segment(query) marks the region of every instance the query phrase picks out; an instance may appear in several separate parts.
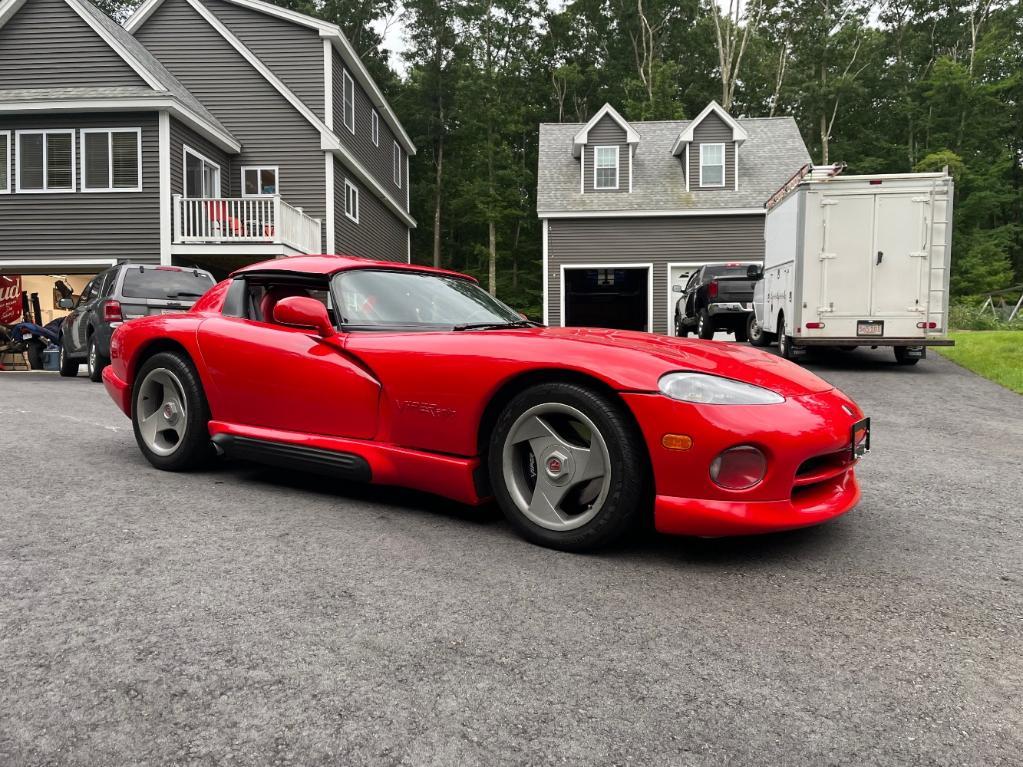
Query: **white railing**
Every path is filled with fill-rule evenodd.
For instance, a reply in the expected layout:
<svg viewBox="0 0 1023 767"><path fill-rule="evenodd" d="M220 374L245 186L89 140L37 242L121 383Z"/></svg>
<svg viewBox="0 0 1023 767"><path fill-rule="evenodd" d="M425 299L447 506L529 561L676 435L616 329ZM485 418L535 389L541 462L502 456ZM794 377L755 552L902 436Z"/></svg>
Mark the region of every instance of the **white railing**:
<svg viewBox="0 0 1023 767"><path fill-rule="evenodd" d="M187 244L198 243L265 243L282 244L304 253L317 253L321 251L321 221L308 216L301 209L285 202L278 196L239 198L191 198L175 195L173 213L174 242Z"/></svg>

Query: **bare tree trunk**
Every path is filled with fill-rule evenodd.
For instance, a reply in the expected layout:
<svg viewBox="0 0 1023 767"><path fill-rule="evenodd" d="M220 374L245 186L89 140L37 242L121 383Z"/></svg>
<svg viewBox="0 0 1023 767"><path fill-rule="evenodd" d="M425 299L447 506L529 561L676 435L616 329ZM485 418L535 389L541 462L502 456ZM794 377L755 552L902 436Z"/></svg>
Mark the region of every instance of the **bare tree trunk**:
<svg viewBox="0 0 1023 767"><path fill-rule="evenodd" d="M721 105L727 112L732 108L739 69L752 31L758 24L763 8L763 0L748 0L744 14L741 13L741 2L737 0L730 0L726 21L716 0L707 0L708 9L714 21L722 90L722 100ZM739 26L743 16L746 24Z"/></svg>
<svg viewBox="0 0 1023 767"><path fill-rule="evenodd" d="M489 256L488 275L488 290L491 295L496 296L496 263L497 259L496 248L496 224L492 217L488 222L489 248L488 252Z"/></svg>
<svg viewBox="0 0 1023 767"><path fill-rule="evenodd" d="M435 165L435 193L433 239L433 264L436 268L441 266L441 211L443 168L443 162L444 142L442 133L438 138L437 154Z"/></svg>
<svg viewBox="0 0 1023 767"><path fill-rule="evenodd" d="M786 71L788 51L788 45L787 40L783 40L780 48L778 64L775 81L775 86L771 101L771 106L769 116L774 117L776 113L783 83Z"/></svg>

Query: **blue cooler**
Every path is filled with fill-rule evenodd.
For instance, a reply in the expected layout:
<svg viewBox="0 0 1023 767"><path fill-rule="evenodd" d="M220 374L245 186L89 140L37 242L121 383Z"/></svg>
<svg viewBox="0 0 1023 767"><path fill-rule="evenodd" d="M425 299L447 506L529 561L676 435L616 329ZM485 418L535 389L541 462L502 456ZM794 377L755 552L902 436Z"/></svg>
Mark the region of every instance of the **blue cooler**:
<svg viewBox="0 0 1023 767"><path fill-rule="evenodd" d="M43 350L43 369L49 371L55 371L59 370L59 347L53 344L52 344Z"/></svg>

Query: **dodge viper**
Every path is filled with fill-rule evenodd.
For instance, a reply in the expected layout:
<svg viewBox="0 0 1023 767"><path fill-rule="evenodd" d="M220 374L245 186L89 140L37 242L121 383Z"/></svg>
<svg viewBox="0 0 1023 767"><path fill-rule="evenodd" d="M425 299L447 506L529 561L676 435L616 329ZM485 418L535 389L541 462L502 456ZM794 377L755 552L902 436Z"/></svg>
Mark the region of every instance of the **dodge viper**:
<svg viewBox="0 0 1023 767"><path fill-rule="evenodd" d="M544 327L529 321L485 292L472 277L444 270L341 256L296 256L247 266L212 288L188 312L135 319L118 327L111 340L111 363L102 374L107 391L133 423L137 446L154 467L172 472L194 468L220 454L282 467L331 474L340 480L399 485L478 505L493 497L516 531L536 543L568 551L607 545L650 519L664 533L712 537L778 531L817 524L850 510L860 497L853 466L869 446L869 422L852 400L817 376L780 358L743 346L605 329Z"/></svg>

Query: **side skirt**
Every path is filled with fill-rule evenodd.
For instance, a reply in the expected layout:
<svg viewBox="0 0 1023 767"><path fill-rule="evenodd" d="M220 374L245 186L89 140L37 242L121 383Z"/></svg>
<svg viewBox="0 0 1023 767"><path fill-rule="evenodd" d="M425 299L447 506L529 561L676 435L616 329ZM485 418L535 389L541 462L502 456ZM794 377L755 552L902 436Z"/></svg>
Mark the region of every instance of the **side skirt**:
<svg viewBox="0 0 1023 767"><path fill-rule="evenodd" d="M363 457L350 453L338 452L293 444L256 439L224 433L212 436L212 442L229 457L298 470L338 477L347 481L368 482L372 481L372 472L369 464Z"/></svg>

